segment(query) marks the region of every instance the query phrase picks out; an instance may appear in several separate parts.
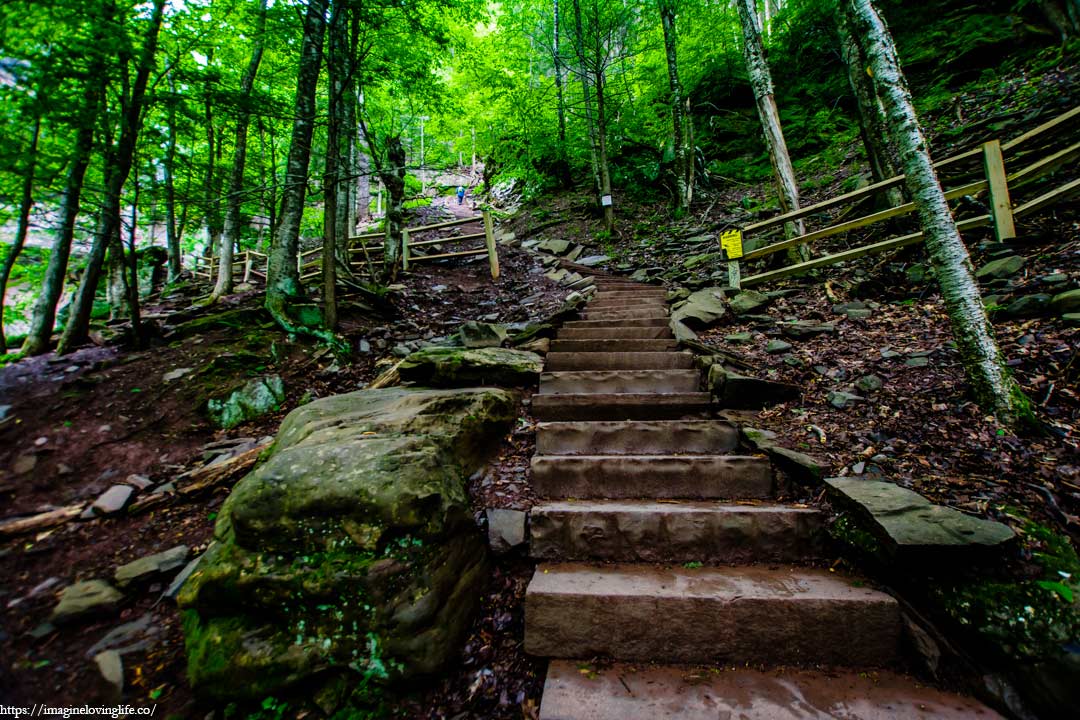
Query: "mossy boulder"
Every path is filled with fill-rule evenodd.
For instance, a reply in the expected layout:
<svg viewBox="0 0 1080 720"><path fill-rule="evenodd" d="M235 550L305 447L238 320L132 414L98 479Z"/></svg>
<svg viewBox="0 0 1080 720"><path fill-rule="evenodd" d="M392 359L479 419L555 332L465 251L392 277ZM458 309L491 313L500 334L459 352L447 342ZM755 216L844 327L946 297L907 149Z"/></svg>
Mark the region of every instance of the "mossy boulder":
<svg viewBox="0 0 1080 720"><path fill-rule="evenodd" d="M430 347L411 354L402 362L398 369L402 380L430 387L463 387L485 385L519 387L536 385L543 367L543 359L537 354L521 350L493 348Z"/></svg>
<svg viewBox="0 0 1080 720"><path fill-rule="evenodd" d="M285 399L284 385L280 376L274 375L248 381L242 387L223 397L210 399L207 404L208 413L215 425L224 429L230 429L248 421L252 420L277 409Z"/></svg>
<svg viewBox="0 0 1080 720"><path fill-rule="evenodd" d="M722 289L714 287L710 287L692 293L683 304L672 312L672 320L695 330L704 329L716 323L727 311L723 301L724 293Z"/></svg>
<svg viewBox="0 0 1080 720"><path fill-rule="evenodd" d="M192 687L201 696L220 701L261 698L303 682L310 693L350 677L362 689L434 673L455 657L479 599L479 589L488 571L485 545L470 512L464 483L517 415L518 395L499 389L426 390L393 388L358 392L315 401L288 414L267 460L238 484L220 510L213 543L179 595Z"/></svg>

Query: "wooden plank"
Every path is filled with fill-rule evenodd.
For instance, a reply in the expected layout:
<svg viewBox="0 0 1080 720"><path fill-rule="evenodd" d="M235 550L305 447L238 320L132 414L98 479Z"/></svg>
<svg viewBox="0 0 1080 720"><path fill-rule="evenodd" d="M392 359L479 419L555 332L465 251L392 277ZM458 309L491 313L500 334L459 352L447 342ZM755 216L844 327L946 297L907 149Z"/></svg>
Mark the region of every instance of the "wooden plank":
<svg viewBox="0 0 1080 720"><path fill-rule="evenodd" d="M983 144L983 162L989 189L991 211L995 237L1000 242L1017 237L1011 209L1011 204L1000 142L996 139Z"/></svg>
<svg viewBox="0 0 1080 720"><path fill-rule="evenodd" d="M490 210L484 210L482 214L484 225L484 229L485 243L489 261L490 271L493 279L498 279L500 272L499 262L494 237L492 216Z"/></svg>
<svg viewBox="0 0 1080 720"><path fill-rule="evenodd" d="M813 259L809 261L748 277L743 279L742 286L747 287L791 276L802 274L810 270L854 259L895 249L917 243L923 239L923 233L919 232L868 245L862 246L831 255ZM958 222L956 227L961 231L991 224L990 215L984 215Z"/></svg>
<svg viewBox="0 0 1080 720"><path fill-rule="evenodd" d="M412 248L434 245L445 244L454 242L478 239L487 237L485 233L477 233L459 236L453 236L437 239L421 241L413 241L409 243Z"/></svg>
<svg viewBox="0 0 1080 720"><path fill-rule="evenodd" d="M727 262L728 282L729 286L736 289L741 289L742 285L741 276L741 270L739 260L735 259Z"/></svg>
<svg viewBox="0 0 1080 720"><path fill-rule="evenodd" d="M482 249L438 254L434 255L420 256L411 257L410 263L414 263L422 261L446 258L470 256L482 255L487 254L486 248Z"/></svg>
<svg viewBox="0 0 1080 720"><path fill-rule="evenodd" d="M1016 147L1063 124L1067 123L1080 116L1080 106L1077 107L1039 126L1034 129L1015 138L1003 144L1001 148L1005 151L1011 150Z"/></svg>
<svg viewBox="0 0 1080 720"><path fill-rule="evenodd" d="M85 508L85 504L80 503L59 508L31 516L6 519L0 522L0 536L8 537L50 528L67 522L79 516Z"/></svg>
<svg viewBox="0 0 1080 720"><path fill-rule="evenodd" d="M414 234L424 231L449 227L477 222L482 220L482 216L473 216L475 217L466 218L423 226L408 228L409 231Z"/></svg>
<svg viewBox="0 0 1080 720"><path fill-rule="evenodd" d="M386 234L383 232L376 232L372 233L367 233L359 235L349 236L348 241L350 244L356 241L368 239L372 239L383 238Z"/></svg>
<svg viewBox="0 0 1080 720"><path fill-rule="evenodd" d="M1075 195L1080 194L1080 178L1077 178L1028 202L1021 205L1013 210L1014 216L1023 216L1035 212L1062 200L1066 199Z"/></svg>
<svg viewBox="0 0 1080 720"><path fill-rule="evenodd" d="M903 183L906 179L906 175L899 175L837 197L747 226L743 228L744 236L766 229L779 226L787 222L805 218L811 215L843 205L865 197L879 191L894 187ZM939 169L946 166L981 155L981 147L971 150L935 163L934 167Z"/></svg>
<svg viewBox="0 0 1080 720"><path fill-rule="evenodd" d="M745 255L742 260L754 260L784 250L790 247L838 234L869 225L893 217L912 213L916 209L914 203L908 203L891 208L843 223L831 226L761 248ZM985 180L979 181L945 192L946 199L953 199L978 192L986 188L987 184Z"/></svg>
<svg viewBox="0 0 1080 720"><path fill-rule="evenodd" d="M1017 188L1031 181L1042 177L1053 172L1080 157L1080 141L1068 147L1027 166L1016 172L1007 175L1008 182L1012 187Z"/></svg>
<svg viewBox="0 0 1080 720"><path fill-rule="evenodd" d="M377 253L381 253L385 251L385 247L381 245L374 245L372 246L361 246L349 248L347 252L351 254L364 254L366 250L367 254Z"/></svg>

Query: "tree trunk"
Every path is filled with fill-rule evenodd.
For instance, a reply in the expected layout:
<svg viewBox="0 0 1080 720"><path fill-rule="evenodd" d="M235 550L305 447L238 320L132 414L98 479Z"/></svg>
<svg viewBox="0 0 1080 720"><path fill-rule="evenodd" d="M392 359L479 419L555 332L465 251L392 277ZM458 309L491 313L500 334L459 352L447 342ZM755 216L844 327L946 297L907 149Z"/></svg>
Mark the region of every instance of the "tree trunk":
<svg viewBox="0 0 1080 720"><path fill-rule="evenodd" d="M850 86L856 101L861 135L874 183L880 182L899 174L887 147L887 127L884 108L880 99L875 92L870 76L866 72L866 60L851 30L849 18L842 8L837 14L837 24L841 53L846 66ZM883 196L889 208L903 204L903 194L897 186L885 192Z"/></svg>
<svg viewBox="0 0 1080 720"><path fill-rule="evenodd" d="M248 106L263 54L267 9L267 0L261 0L251 55L247 69L242 79L240 90L241 103L237 119L233 160L229 183L223 233L220 246L220 261L217 281L209 301L214 302L233 291L233 275L232 271L234 250L238 243L242 227L241 210L247 147L247 139L250 116Z"/></svg>
<svg viewBox="0 0 1080 720"><path fill-rule="evenodd" d="M135 80L121 116L121 133L115 152L109 154L106 172L106 195L98 226L84 272L73 302L69 319L60 340L58 352L65 355L87 339L91 312L106 250L118 237L120 226L120 201L123 188L131 169L142 116L142 110L149 77L154 65L158 34L161 26L165 0L155 0L140 56Z"/></svg>
<svg viewBox="0 0 1080 720"><path fill-rule="evenodd" d="M980 407L995 414L1002 423L1010 424L1033 419L1029 402L1008 372L986 314L966 248L957 229L932 163L927 143L917 117L891 34L869 0L849 0L853 28L862 38L878 94L885 104L892 141L898 149L906 176L906 184L916 206L924 232L925 242L938 278L965 373Z"/></svg>
<svg viewBox="0 0 1080 720"><path fill-rule="evenodd" d="M324 309L323 322L328 329L333 330L337 324L337 245L339 233L339 188L342 164L341 149L341 138L344 133L344 115L343 106L347 64L345 55L347 39L347 17L343 4L335 3L328 30L326 61L328 76L327 138L323 181L324 203L324 233L322 253L323 303Z"/></svg>
<svg viewBox="0 0 1080 720"><path fill-rule="evenodd" d="M598 160L600 175L600 193L603 212L605 231L610 235L614 230L614 218L610 169L607 154L607 124L605 100L604 72L597 72L594 76L596 95L597 117L597 136Z"/></svg>
<svg viewBox="0 0 1080 720"><path fill-rule="evenodd" d="M176 104L179 100L176 89L174 73L170 71L168 77L170 92L168 112L168 137L164 170L166 213L166 240L168 259L168 282L173 283L178 279L182 271L182 254L179 237L177 233L175 178L175 160L177 147Z"/></svg>
<svg viewBox="0 0 1080 720"><path fill-rule="evenodd" d="M406 154L400 137L391 137L387 143L387 163L380 173L381 181L386 188L388 195L385 218L386 236L384 251L383 281L388 284L396 279L400 263L404 217Z"/></svg>
<svg viewBox="0 0 1080 720"><path fill-rule="evenodd" d="M88 74L74 147L59 208L59 220L41 290L32 307L30 327L21 351L25 355L37 355L48 351L55 323L57 306L63 291L76 221L79 213L82 189L94 142L94 129L104 92L104 75L98 65Z"/></svg>
<svg viewBox="0 0 1080 720"><path fill-rule="evenodd" d="M40 108L35 118L29 147L27 151L27 165L23 172L23 185L18 214L15 236L0 267L0 354L6 353L6 339L3 327L3 313L7 284L16 261L24 246L29 228L29 217L33 204L33 192L37 162L37 150L40 137L42 117Z"/></svg>
<svg viewBox="0 0 1080 720"><path fill-rule="evenodd" d="M204 180L204 223L207 240L205 255L210 258L219 253L223 231L220 213L220 180L216 167L220 152L220 142L215 124L212 90L208 76L204 93L204 128L207 144L207 163ZM213 58L213 50L208 53L210 62Z"/></svg>
<svg viewBox="0 0 1080 720"><path fill-rule="evenodd" d="M753 0L736 0L742 28L744 57L751 86L753 90L765 141L777 184L781 212L786 213L799 209L799 193L778 115L771 76L766 60ZM804 244L790 250L792 262L797 262L809 259L809 248ZM805 233L802 221L784 224L787 237L795 237Z"/></svg>
<svg viewBox="0 0 1080 720"><path fill-rule="evenodd" d="M277 322L288 331L296 332L300 329L287 318L286 305L289 300L300 296L301 292L297 262L300 227L305 199L316 110L316 98L326 25L325 12L326 0L309 0L306 12L297 79L293 127L277 229L269 252L266 295L266 306Z"/></svg>
<svg viewBox="0 0 1080 720"><path fill-rule="evenodd" d="M685 123L683 93L678 71L674 0L661 0L660 10L671 94L671 104L674 144L676 192L676 213L680 216L688 209L692 196L692 191L689 165L692 160L687 143L687 135L684 129Z"/></svg>
<svg viewBox="0 0 1080 720"><path fill-rule="evenodd" d="M572 6L574 13L575 26L574 39L574 50L578 59L583 95L587 132L590 149L590 163L598 203L603 191L601 178L597 134L593 114L589 75L585 67L584 42L583 38L584 28L581 15L580 0L573 0Z"/></svg>
<svg viewBox="0 0 1080 720"><path fill-rule="evenodd" d="M128 250L126 256L121 243L119 256L122 261L126 260L126 274L122 272L123 288L125 292L127 307L132 326L132 333L135 345L140 348L144 346L144 342L141 323L140 294L138 282L138 259L136 252L138 206L140 187L136 162L136 170L133 185L133 197L131 207Z"/></svg>
<svg viewBox="0 0 1080 720"><path fill-rule="evenodd" d="M552 53L555 78L557 113L558 141L558 151L557 166L554 171L562 186L569 186L572 180L571 170L567 157L566 107L564 85L564 71L561 52L561 21L559 0L553 0L553 36Z"/></svg>
<svg viewBox="0 0 1080 720"><path fill-rule="evenodd" d="M260 171L263 189L262 204L267 213L267 232L271 237L275 234L277 225L276 221L277 201L277 177L276 154L274 146L274 137L271 131L270 136L270 143L266 141L266 131L263 119L260 115L257 119L260 143ZM267 161L269 161L269 173L267 173Z"/></svg>

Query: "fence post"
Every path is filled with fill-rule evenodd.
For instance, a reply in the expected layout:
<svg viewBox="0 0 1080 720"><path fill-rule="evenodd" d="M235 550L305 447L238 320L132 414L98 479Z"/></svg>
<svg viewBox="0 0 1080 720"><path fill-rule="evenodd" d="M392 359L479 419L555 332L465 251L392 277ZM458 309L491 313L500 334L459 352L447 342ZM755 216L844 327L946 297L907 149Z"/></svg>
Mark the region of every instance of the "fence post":
<svg viewBox="0 0 1080 720"><path fill-rule="evenodd" d="M402 229L402 267L403 271L407 271L409 266L409 232L407 228Z"/></svg>
<svg viewBox="0 0 1080 720"><path fill-rule="evenodd" d="M250 283L250 276L252 268L252 257L249 251L245 251L244 256L244 268L243 283Z"/></svg>
<svg viewBox="0 0 1080 720"><path fill-rule="evenodd" d="M993 140L983 144L983 154L984 168L988 183L992 218L996 238L999 242L1017 237L1015 229L1001 146L999 140Z"/></svg>
<svg viewBox="0 0 1080 720"><path fill-rule="evenodd" d="M491 274L493 279L498 279L500 272L499 262L493 232L493 221L489 210L482 211L484 227L486 248L488 252L488 256Z"/></svg>
<svg viewBox="0 0 1080 720"><path fill-rule="evenodd" d="M741 274L739 260L743 255L743 238L741 229L732 229L721 234L719 241L723 254L727 260L728 284L732 289L741 289Z"/></svg>

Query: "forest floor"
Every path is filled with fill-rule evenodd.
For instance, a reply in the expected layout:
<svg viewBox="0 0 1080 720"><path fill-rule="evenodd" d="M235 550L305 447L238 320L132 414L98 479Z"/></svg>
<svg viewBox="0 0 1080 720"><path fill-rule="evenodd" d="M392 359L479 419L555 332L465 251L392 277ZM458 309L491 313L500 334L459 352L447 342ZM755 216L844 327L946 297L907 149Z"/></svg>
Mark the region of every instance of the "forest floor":
<svg viewBox="0 0 1080 720"><path fill-rule="evenodd" d="M560 306L567 290L543 278L532 254L500 247L501 278L492 282L485 262L425 265L408 275L407 286L390 295L397 313L379 317L346 300L341 307L341 332L353 348L365 347L345 364L327 350L282 333L261 309L261 293L254 289L231 297L220 307L196 310L194 304L209 288L190 284L165 298L152 298L143 310L162 331L147 350L134 350L115 345L86 347L61 358L51 354L19 361L0 369L0 520L91 502L116 482L160 484L176 480L224 455L269 441L287 412L310 399L361 389L394 360L394 348L450 334L464 321L523 322L548 315ZM117 613L57 630L47 623L59 590L73 582L95 578L111 579L117 566L183 544L197 557L210 541L217 511L238 475L196 494L175 493L146 511L70 522L32 534L0 539L0 691L6 702L81 704L95 698L100 682L88 650L116 626L149 619L148 626L126 639L147 644L145 652L125 655L126 702L140 707L157 703L162 717L203 717L210 709L196 705L186 680L186 661L176 604L160 599L169 579L128 589ZM206 413L206 401L254 377L275 374L283 379L287 398L276 411L227 431L215 429ZM502 629L504 608L518 594L528 574L519 561L509 561L509 569L500 568L484 601L486 616L477 621L477 637ZM421 210L413 224L459 216L455 198ZM472 654L482 661L487 651L478 646ZM466 695L472 676L458 683ZM524 441L510 437L507 449ZM456 688L446 687L443 696L455 695ZM474 213L463 205L461 217Z"/></svg>

